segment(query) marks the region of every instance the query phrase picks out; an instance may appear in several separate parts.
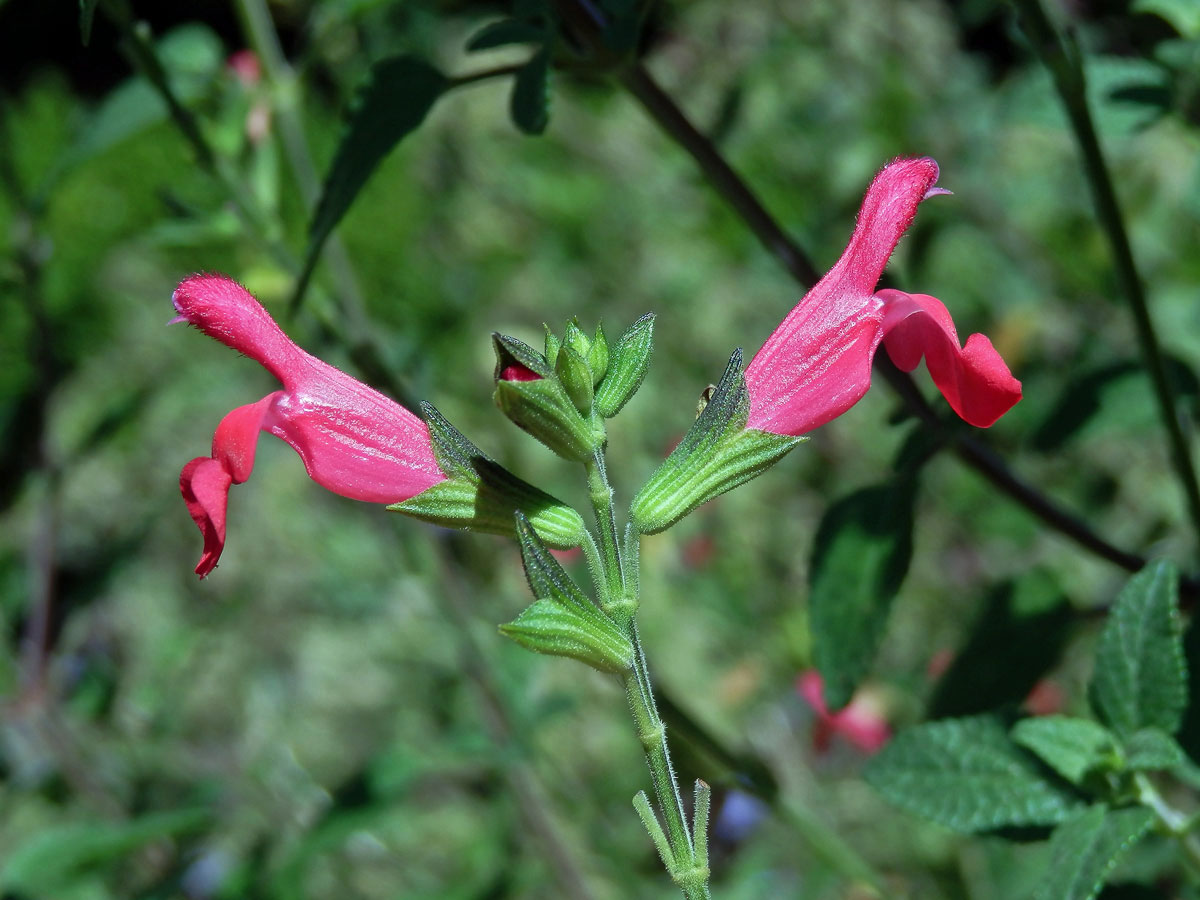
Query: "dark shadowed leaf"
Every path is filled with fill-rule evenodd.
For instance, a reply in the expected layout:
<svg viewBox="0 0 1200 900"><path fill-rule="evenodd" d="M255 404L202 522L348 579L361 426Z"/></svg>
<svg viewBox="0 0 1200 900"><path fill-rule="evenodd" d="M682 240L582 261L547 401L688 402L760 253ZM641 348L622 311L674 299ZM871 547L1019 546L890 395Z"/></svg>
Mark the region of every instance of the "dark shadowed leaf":
<svg viewBox="0 0 1200 900"><path fill-rule="evenodd" d="M825 681L825 699L831 710L845 706L872 663L893 600L907 572L912 553L913 506L916 482L910 477L898 477L895 481L855 492L834 504L825 514L815 538L810 580L809 614L814 646L814 659Z"/></svg>
<svg viewBox="0 0 1200 900"><path fill-rule="evenodd" d="M1187 679L1178 609L1178 575L1172 563L1161 561L1149 565L1131 579L1116 600L1100 640L1090 692L1092 702L1100 718L1122 737L1128 737L1142 728L1157 728L1172 735L1179 729L1187 699Z"/></svg>
<svg viewBox="0 0 1200 900"><path fill-rule="evenodd" d="M549 48L542 47L516 75L511 96L510 109L512 120L523 133L531 135L539 135L544 132L549 120Z"/></svg>
<svg viewBox="0 0 1200 900"><path fill-rule="evenodd" d="M505 19L485 25L469 39L466 48L470 52L486 50L514 44L533 43L543 43L547 37L546 29L515 19Z"/></svg>
<svg viewBox="0 0 1200 900"><path fill-rule="evenodd" d="M1066 599L1051 581L1032 573L1015 583L1005 583L990 591L983 611L964 646L958 650L950 667L940 679L931 701L928 714L931 719L974 714L1021 702L1044 674L1056 664L1068 636L1073 617Z"/></svg>
<svg viewBox="0 0 1200 900"><path fill-rule="evenodd" d="M1090 900L1098 893L1106 878L1124 854L1145 835L1155 818L1149 809L1139 807L1113 811L1102 805L1094 805L1066 821L1055 830L1050 842L1051 858L1044 879L1035 895L1035 900Z"/></svg>
<svg viewBox="0 0 1200 900"><path fill-rule="evenodd" d="M1011 741L1000 717L981 716L928 723L901 732L868 765L864 776L891 804L965 834L1002 828L1056 824L1071 816L1080 803L1065 784L1049 777L1033 756Z"/></svg>
<svg viewBox="0 0 1200 900"><path fill-rule="evenodd" d="M1140 375L1142 367L1138 360L1119 360L1078 376L1068 382L1059 398L1035 429L1031 446L1042 452L1051 452L1063 446L1108 407L1114 407L1111 401L1112 393L1130 377ZM1191 367L1177 357L1169 356L1165 359L1168 377L1177 396L1190 399L1193 403L1200 392L1200 383ZM1120 404L1116 404L1111 414L1115 417L1129 418ZM1150 387L1147 382L1144 387L1148 399Z"/></svg>
<svg viewBox="0 0 1200 900"><path fill-rule="evenodd" d="M80 13L79 18L79 25L82 45L86 46L89 45L95 12L100 0L79 0Z"/></svg>
<svg viewBox="0 0 1200 900"><path fill-rule="evenodd" d="M304 265L292 302L293 308L298 304L325 242L377 166L396 144L420 125L436 101L450 84L441 72L422 60L409 56L398 56L381 61L373 67L360 94L329 171L309 231L309 241Z"/></svg>

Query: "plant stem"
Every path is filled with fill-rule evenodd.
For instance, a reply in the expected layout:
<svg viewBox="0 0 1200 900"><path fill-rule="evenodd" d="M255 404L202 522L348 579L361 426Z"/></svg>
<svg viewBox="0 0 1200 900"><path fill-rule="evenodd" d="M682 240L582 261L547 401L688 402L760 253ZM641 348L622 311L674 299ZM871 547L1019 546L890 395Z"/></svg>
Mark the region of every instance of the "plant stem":
<svg viewBox="0 0 1200 900"><path fill-rule="evenodd" d="M1194 879L1200 879L1200 845L1195 834L1190 831L1191 821L1190 817L1169 805L1150 779L1145 773L1137 773L1134 777L1134 782L1138 790L1138 800L1153 812L1161 825L1179 844L1187 867Z"/></svg>
<svg viewBox="0 0 1200 900"><path fill-rule="evenodd" d="M1180 481L1193 526L1200 538L1200 488L1189 445L1180 422L1177 403L1168 377L1163 353L1150 312L1143 284L1138 272L1112 179L1087 102L1085 77L1081 55L1073 39L1059 31L1047 16L1039 0L1011 0L1019 11L1033 47L1051 74L1078 144L1100 226L1110 246L1117 278L1132 313L1141 354L1151 379L1162 421L1167 433L1172 461Z"/></svg>
<svg viewBox="0 0 1200 900"><path fill-rule="evenodd" d="M636 598L626 596L620 535L618 531L613 503L613 492L607 478L605 462L602 450L598 450L592 460L584 462L588 480L589 495L598 525L607 594L606 611L620 622L624 619L631 618L636 609Z"/></svg>
<svg viewBox="0 0 1200 900"><path fill-rule="evenodd" d="M666 729L655 705L648 669L635 621L630 619L626 633L634 647L634 668L622 677L637 730L651 773L656 798L665 820L667 834L675 862L672 877L688 900L699 900L711 897L707 885L709 873L707 866L696 865L695 846L683 805L666 738Z"/></svg>
<svg viewBox="0 0 1200 900"><path fill-rule="evenodd" d="M609 594L604 609L625 633L634 650L634 666L621 676L635 725L651 774L655 797L664 819L673 862L669 873L688 900L708 900L708 865L697 865L692 833L688 823L668 747L666 729L655 703L649 672L635 619L638 602L635 585L639 582L635 573L626 576L624 555L613 502L614 493L608 481L603 450L598 450L592 459L585 462L590 498L600 534L600 562L605 570L603 580Z"/></svg>

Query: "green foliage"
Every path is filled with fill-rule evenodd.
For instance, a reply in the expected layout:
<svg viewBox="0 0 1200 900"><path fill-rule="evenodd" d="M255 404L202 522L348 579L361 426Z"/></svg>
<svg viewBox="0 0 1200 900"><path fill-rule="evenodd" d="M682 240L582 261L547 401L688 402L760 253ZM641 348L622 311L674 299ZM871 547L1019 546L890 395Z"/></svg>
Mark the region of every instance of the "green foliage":
<svg viewBox="0 0 1200 900"><path fill-rule="evenodd" d="M510 103L510 114L515 125L523 133L536 136L544 132L549 122L550 90L549 82L550 64L550 47L543 47L534 54L528 62L517 71L513 85Z"/></svg>
<svg viewBox="0 0 1200 900"><path fill-rule="evenodd" d="M1156 728L1171 734L1178 730L1187 704L1186 667L1182 650L1182 636L1178 610L1178 575L1171 563L1160 561L1149 566L1131 580L1118 597L1109 617L1098 647L1091 689L1091 699L1100 718L1119 735L1127 737L1144 728Z"/></svg>
<svg viewBox="0 0 1200 900"><path fill-rule="evenodd" d="M1011 734L1014 741L1034 753L1063 777L1075 785L1080 785L1090 773L1100 769L1115 769L1120 767L1122 760L1117 740L1107 729L1093 721L1063 716L1047 716L1026 719L1017 723Z"/></svg>
<svg viewBox="0 0 1200 900"><path fill-rule="evenodd" d="M450 85L440 71L420 59L403 55L384 60L373 66L365 84L360 90L354 111L340 140L337 152L325 178L320 198L309 228L309 237L303 269L296 290L294 304L301 297L326 241L380 162L400 141L419 127L436 101Z"/></svg>
<svg viewBox="0 0 1200 900"><path fill-rule="evenodd" d="M1094 805L1080 812L1056 828L1050 840L1050 863L1035 895L1035 900L1090 900L1098 894L1106 878L1120 860L1149 830L1155 818L1150 810L1142 808L1112 810L1102 805Z"/></svg>
<svg viewBox="0 0 1200 900"><path fill-rule="evenodd" d="M79 0L79 25L81 41L85 47L90 43L92 27L96 10L99 0Z"/></svg>
<svg viewBox="0 0 1200 900"><path fill-rule="evenodd" d="M0 869L0 887L8 891L37 896L47 896L63 890L83 875L111 866L126 858L134 851L154 841L178 837L200 831L212 823L212 811L200 809L182 809L148 815L126 822L99 821L70 823L42 830L30 836L10 852Z"/></svg>
<svg viewBox="0 0 1200 900"><path fill-rule="evenodd" d="M1034 758L1010 740L1003 721L991 715L924 723L901 733L870 762L865 774L867 781L894 805L963 833L985 832L1009 826L1055 825L1071 816L1080 806L1073 792L1044 775Z"/></svg>
<svg viewBox="0 0 1200 900"><path fill-rule="evenodd" d="M916 486L914 477L900 474L891 482L855 492L830 506L823 518L814 540L810 579L809 616L814 639L814 657L825 683L825 701L832 710L846 705L874 659L894 599L907 573L912 555L913 508Z"/></svg>
<svg viewBox="0 0 1200 900"><path fill-rule="evenodd" d="M1060 589L1044 575L1030 573L1017 582L1008 582L995 586L983 600L983 609L949 668L939 680L928 710L930 718L955 717L980 713L1021 702L1060 658L1069 636L1074 614Z"/></svg>
<svg viewBox="0 0 1200 900"><path fill-rule="evenodd" d="M467 50L473 52L497 48L514 44L544 43L547 37L547 33L544 28L516 19L503 19L486 25L470 38L467 43Z"/></svg>

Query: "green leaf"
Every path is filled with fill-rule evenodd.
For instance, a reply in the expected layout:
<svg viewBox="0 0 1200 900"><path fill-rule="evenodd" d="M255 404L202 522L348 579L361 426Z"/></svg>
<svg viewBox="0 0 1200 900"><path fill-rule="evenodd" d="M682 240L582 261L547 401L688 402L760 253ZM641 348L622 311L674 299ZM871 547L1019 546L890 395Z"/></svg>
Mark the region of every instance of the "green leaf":
<svg viewBox="0 0 1200 900"><path fill-rule="evenodd" d="M987 831L1009 826L1053 825L1067 819L1080 804L1066 786L1045 777L1036 759L1011 741L1001 720L991 715L927 723L901 732L869 763L864 773L868 782L894 805L962 833Z"/></svg>
<svg viewBox="0 0 1200 900"><path fill-rule="evenodd" d="M549 120L549 67L550 55L548 47L542 47L516 74L510 101L511 118L519 130L528 135L540 135L545 131Z"/></svg>
<svg viewBox="0 0 1200 900"><path fill-rule="evenodd" d="M1129 737L1124 744L1125 760L1125 768L1136 771L1174 770L1187 764L1187 756L1172 736L1156 728L1141 729Z"/></svg>
<svg viewBox="0 0 1200 900"><path fill-rule="evenodd" d="M627 328L609 350L606 373L596 390L594 403L596 411L604 418L614 417L638 390L646 374L653 344L654 313L647 313Z"/></svg>
<svg viewBox="0 0 1200 900"><path fill-rule="evenodd" d="M1090 772L1099 769L1117 769L1121 765L1122 757L1115 737L1103 726L1090 720L1061 716L1048 716L1020 720L1010 734L1016 743L1032 751L1057 772L1073 784L1080 785Z"/></svg>
<svg viewBox="0 0 1200 900"><path fill-rule="evenodd" d="M10 850L0 870L0 889L42 896L55 893L84 871L126 858L132 851L152 841L198 831L211 821L210 811L193 809L153 814L125 822L79 822L43 828Z"/></svg>
<svg viewBox="0 0 1200 900"><path fill-rule="evenodd" d="M1200 37L1200 5L1193 0L1136 0L1130 9L1135 12L1155 14L1166 21L1183 37Z"/></svg>
<svg viewBox="0 0 1200 900"><path fill-rule="evenodd" d="M1072 609L1057 584L1034 571L1015 582L1004 583L989 591L985 608L975 624L965 645L959 648L950 667L940 678L927 715L933 719L977 714L1022 701L1034 686L1058 661L1074 620Z"/></svg>
<svg viewBox="0 0 1200 900"><path fill-rule="evenodd" d="M467 51L474 52L515 44L543 43L549 38L545 29L516 19L505 19L487 24L471 37L466 46Z"/></svg>
<svg viewBox="0 0 1200 900"><path fill-rule="evenodd" d="M86 47L90 41L95 12L100 0L79 0L80 13L79 20L79 25L82 45Z"/></svg>
<svg viewBox="0 0 1200 900"><path fill-rule="evenodd" d="M1155 817L1149 809L1138 807L1113 811L1102 805L1095 805L1084 810L1062 824L1054 832L1050 841L1050 862L1043 881L1035 895L1035 900L1090 900L1098 894L1106 879L1123 855L1147 833Z"/></svg>
<svg viewBox="0 0 1200 900"><path fill-rule="evenodd" d="M848 704L858 683L868 671L881 638L892 602L906 575L912 555L913 508L916 482L911 476L898 476L893 482L857 491L829 507L815 536L810 578L809 617L814 647L814 660L825 682L825 701L832 710Z"/></svg>
<svg viewBox="0 0 1200 900"><path fill-rule="evenodd" d="M1149 565L1131 579L1116 600L1100 639L1091 686L1091 698L1099 717L1123 738L1143 728L1157 728L1173 735L1179 728L1187 701L1186 672L1178 607L1178 575L1172 563L1161 561Z"/></svg>
<svg viewBox="0 0 1200 900"><path fill-rule="evenodd" d="M374 65L359 96L328 173L309 230L309 241L302 272L292 299L292 309L297 307L326 240L378 165L399 141L419 127L436 101L449 88L449 81L440 71L420 59L403 55L384 60Z"/></svg>

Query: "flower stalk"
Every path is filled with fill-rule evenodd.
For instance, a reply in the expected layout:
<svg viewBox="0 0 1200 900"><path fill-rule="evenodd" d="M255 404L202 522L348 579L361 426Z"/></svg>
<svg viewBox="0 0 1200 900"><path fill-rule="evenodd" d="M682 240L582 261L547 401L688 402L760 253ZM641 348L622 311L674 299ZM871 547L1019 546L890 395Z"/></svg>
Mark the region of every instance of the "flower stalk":
<svg viewBox="0 0 1200 900"><path fill-rule="evenodd" d="M590 497L600 536L599 562L604 571L596 579L597 585L604 584L601 607L619 626L633 648L633 666L622 673L622 680L636 729L650 772L657 805L665 822L665 834L644 794L640 792L634 804L672 878L688 900L705 900L709 899L706 838L697 843L685 812L666 737L666 727L657 709L648 667L635 618L638 605L636 564L637 534L630 531L627 552L623 548L614 506L614 493L608 481L603 449L585 462ZM707 826L707 788L701 789L698 782L697 795L704 794L704 802L696 805L698 830Z"/></svg>

